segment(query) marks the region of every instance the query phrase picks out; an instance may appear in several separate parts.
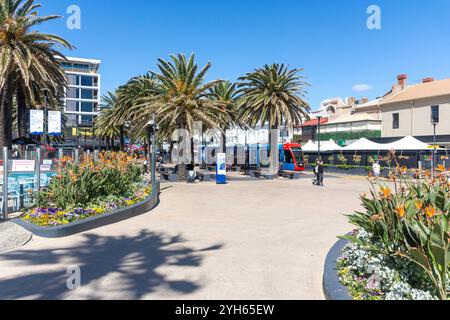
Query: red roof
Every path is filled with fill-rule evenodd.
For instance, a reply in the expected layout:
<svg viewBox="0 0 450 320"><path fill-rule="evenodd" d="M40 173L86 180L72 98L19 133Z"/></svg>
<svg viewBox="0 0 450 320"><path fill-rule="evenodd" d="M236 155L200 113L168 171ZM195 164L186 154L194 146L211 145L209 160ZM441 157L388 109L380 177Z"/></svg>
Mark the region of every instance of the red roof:
<svg viewBox="0 0 450 320"><path fill-rule="evenodd" d="M317 119L314 119L307 121L302 124L301 127L318 126L319 124L319 120ZM329 119L327 118L321 118L320 121L320 125L323 125L328 123Z"/></svg>

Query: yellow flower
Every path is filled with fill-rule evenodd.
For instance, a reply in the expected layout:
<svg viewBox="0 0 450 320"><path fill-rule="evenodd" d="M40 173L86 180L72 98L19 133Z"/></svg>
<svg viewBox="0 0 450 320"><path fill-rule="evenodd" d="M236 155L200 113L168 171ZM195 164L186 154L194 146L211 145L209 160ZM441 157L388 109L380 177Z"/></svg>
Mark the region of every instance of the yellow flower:
<svg viewBox="0 0 450 320"><path fill-rule="evenodd" d="M406 211L404 206L400 206L402 207L398 207L396 210L397 213L400 218L404 218L406 214Z"/></svg>
<svg viewBox="0 0 450 320"><path fill-rule="evenodd" d="M385 198L389 198L391 196L392 192L390 188L386 187L382 187L381 189L381 193Z"/></svg>
<svg viewBox="0 0 450 320"><path fill-rule="evenodd" d="M426 216L430 219L433 218L436 214L436 209L434 207L430 206L425 209Z"/></svg>
<svg viewBox="0 0 450 320"><path fill-rule="evenodd" d="M416 201L415 204L416 207L420 212L423 208L423 203L420 201Z"/></svg>

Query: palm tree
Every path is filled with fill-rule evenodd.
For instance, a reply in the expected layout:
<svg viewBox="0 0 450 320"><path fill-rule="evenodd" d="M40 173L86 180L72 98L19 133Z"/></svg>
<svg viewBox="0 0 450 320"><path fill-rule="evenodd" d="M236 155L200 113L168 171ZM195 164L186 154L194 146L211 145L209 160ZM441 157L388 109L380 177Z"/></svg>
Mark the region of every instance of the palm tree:
<svg viewBox="0 0 450 320"><path fill-rule="evenodd" d="M12 105L13 96L16 96L18 126L20 133L24 135L27 119L26 105L41 105L43 98L42 89L47 88L50 102L60 101L64 93L64 89L67 85L67 79L60 67L59 59L65 59L63 55L55 49L55 45L71 49L72 47L67 41L58 36L31 30L44 22L58 18L59 16L49 16L39 17L37 10L41 5L35 4L33 0L0 0L0 128L0 147L11 146L12 134Z"/></svg>
<svg viewBox="0 0 450 320"><path fill-rule="evenodd" d="M121 128L122 126L119 125L116 120L116 114L117 98L116 93L108 92L102 96L102 100L100 114L97 116L94 127L94 135L102 139L107 140L107 147L111 147L111 141L115 141L113 140L122 133Z"/></svg>
<svg viewBox="0 0 450 320"><path fill-rule="evenodd" d="M158 63L159 73L152 73L157 82L154 89L148 97L140 98L133 108L134 115L139 114L141 118L139 130L143 130L143 124L148 120L151 113L157 114L158 123L162 133L166 136L170 136L175 129L185 129L192 135L194 128L194 123L198 121L208 128L221 128L226 113L222 108L222 104L210 97L209 90L222 81L218 80L205 83L205 77L212 63L209 63L199 71L193 53L187 60L184 54L171 55L171 63L159 58ZM179 180L186 180L186 165L178 165ZM190 151L193 162L193 146Z"/></svg>
<svg viewBox="0 0 450 320"><path fill-rule="evenodd" d="M309 119L310 106L306 101L306 87L310 85L304 81L305 78L300 74L304 69L290 69L283 64L273 64L271 65L266 65L240 78L239 88L238 93L241 95L238 103L240 119L251 127L255 127L259 125L263 128L267 123L270 129L274 129L278 128L284 124L288 126L299 126L303 121L303 119ZM269 141L271 136L269 132Z"/></svg>
<svg viewBox="0 0 450 320"><path fill-rule="evenodd" d="M221 128L222 132L223 152L226 153L226 131L233 125L237 125L238 123L237 100L238 102L237 84L226 81L227 82L222 82L210 89L210 97L220 103L222 108L225 112L224 117L221 122L225 125Z"/></svg>

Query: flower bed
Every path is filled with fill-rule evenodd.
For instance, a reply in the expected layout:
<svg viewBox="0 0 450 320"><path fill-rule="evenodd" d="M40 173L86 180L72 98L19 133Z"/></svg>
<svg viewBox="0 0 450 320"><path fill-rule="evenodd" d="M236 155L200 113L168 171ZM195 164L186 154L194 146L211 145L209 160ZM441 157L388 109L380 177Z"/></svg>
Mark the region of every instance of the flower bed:
<svg viewBox="0 0 450 320"><path fill-rule="evenodd" d="M96 204L87 205L85 208L75 208L70 210L66 210L57 208L44 208L40 207L32 209L25 213L22 219L26 221L43 227L50 226L66 225L70 223L77 222L92 217L112 212L118 209L129 207L137 203L145 200L152 192L151 187L143 185L135 191L134 196L122 198L113 196L104 198L97 199Z"/></svg>
<svg viewBox="0 0 450 320"><path fill-rule="evenodd" d="M389 300L412 299L417 300L436 299L447 300L450 288L450 185L443 167L438 168L436 177L431 177L429 172L420 173L427 179L415 180L410 177L406 168L397 167L396 173L391 175L392 183L384 184L379 181L371 180L371 196L365 194L361 196L364 211L355 213L349 216L350 222L358 228L353 235L341 237L351 242L344 248L342 256L337 263L341 281L356 299L378 300L383 299Z"/></svg>
<svg viewBox="0 0 450 320"><path fill-rule="evenodd" d="M76 164L70 159L64 159L58 168L58 174L51 182L48 187L44 188L34 195L34 204L31 209L25 212L21 218L25 221L43 227L50 227L59 226L81 221L85 219L109 213L119 209L132 206L137 203L144 201L152 192L151 188L142 173L142 167L137 160L124 153L100 153L98 161L94 161L93 157L86 156L80 164Z"/></svg>
<svg viewBox="0 0 450 320"><path fill-rule="evenodd" d="M400 257L386 255L368 250L363 245L355 243L350 243L342 249L342 254L337 264L338 273L341 283L346 286L355 300L438 300L432 285L424 271L414 263ZM363 230L356 230L353 235L362 242L371 242L373 237ZM383 244L374 242L373 244L383 246Z"/></svg>

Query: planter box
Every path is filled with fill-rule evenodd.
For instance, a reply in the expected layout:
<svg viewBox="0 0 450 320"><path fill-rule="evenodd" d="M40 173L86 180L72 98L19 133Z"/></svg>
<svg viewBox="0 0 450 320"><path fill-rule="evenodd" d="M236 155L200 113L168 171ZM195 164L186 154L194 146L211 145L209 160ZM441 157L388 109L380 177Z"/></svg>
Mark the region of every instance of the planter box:
<svg viewBox="0 0 450 320"><path fill-rule="evenodd" d="M335 300L346 301L353 300L347 288L341 284L338 274L337 265L337 260L341 257L342 253L342 249L348 244L348 241L341 239L335 244L328 254L326 259L324 271L323 284L323 288L324 294L327 300Z"/></svg>
<svg viewBox="0 0 450 320"><path fill-rule="evenodd" d="M153 190L152 195L143 201L132 206L120 209L113 212L89 218L76 222L65 225L50 227L44 227L25 221L20 218L14 219L11 221L31 232L35 235L46 238L59 238L66 237L122 221L145 213L155 208L159 203L160 186L158 182L156 190Z"/></svg>

